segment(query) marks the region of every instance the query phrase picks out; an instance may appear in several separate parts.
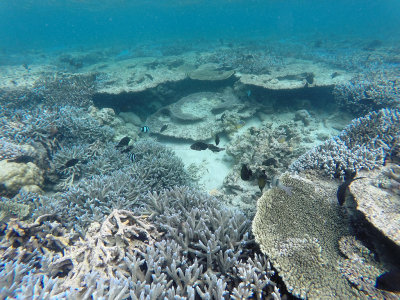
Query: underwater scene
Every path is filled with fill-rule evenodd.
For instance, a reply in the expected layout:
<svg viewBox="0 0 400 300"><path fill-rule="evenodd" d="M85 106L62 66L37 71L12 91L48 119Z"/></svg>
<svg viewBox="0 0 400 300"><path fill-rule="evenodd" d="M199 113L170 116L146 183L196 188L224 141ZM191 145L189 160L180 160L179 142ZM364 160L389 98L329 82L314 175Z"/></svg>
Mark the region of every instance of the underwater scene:
<svg viewBox="0 0 400 300"><path fill-rule="evenodd" d="M322 0L172 0L168 1L134 0L13 0L0 3L0 299L129 299L133 300L184 299L196 300L215 299L400 299L400 1Z"/></svg>

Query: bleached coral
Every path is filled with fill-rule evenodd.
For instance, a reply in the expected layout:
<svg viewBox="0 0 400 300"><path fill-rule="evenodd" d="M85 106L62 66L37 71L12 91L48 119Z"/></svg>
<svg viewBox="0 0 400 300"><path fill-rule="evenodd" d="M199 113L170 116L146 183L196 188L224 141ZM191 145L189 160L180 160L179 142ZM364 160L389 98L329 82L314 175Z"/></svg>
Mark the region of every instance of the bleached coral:
<svg viewBox="0 0 400 300"><path fill-rule="evenodd" d="M362 169L370 170L383 164L385 156L389 154L400 134L400 111L397 109L382 109L376 112L372 112L365 116L354 120L337 136L330 139L299 157L289 168L294 171L301 171L307 169L323 169L326 174L332 177L343 177L346 171L358 171Z"/></svg>

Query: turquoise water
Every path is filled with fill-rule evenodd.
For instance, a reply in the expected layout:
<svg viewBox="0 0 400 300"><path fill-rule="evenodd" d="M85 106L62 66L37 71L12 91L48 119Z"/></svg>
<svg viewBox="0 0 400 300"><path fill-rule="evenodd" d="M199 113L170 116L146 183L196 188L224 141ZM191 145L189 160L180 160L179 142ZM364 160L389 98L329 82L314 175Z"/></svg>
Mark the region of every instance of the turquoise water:
<svg viewBox="0 0 400 300"><path fill-rule="evenodd" d="M400 37L399 26L400 28L400 1L356 1L351 1L1 1L0 6L0 46L3 50L8 49L22 50L40 48L67 48L73 46L109 46L113 44L130 45L139 42L172 39L197 40L220 39L245 39L257 37L286 39L297 38L323 38L334 39L338 37L384 39L392 40Z"/></svg>

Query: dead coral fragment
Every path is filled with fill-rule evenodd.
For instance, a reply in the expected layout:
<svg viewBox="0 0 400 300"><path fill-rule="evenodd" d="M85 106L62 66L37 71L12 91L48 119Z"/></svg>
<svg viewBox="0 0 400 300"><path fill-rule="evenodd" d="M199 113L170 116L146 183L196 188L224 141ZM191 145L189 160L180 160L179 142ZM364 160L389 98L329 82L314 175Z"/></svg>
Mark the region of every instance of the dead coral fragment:
<svg viewBox="0 0 400 300"><path fill-rule="evenodd" d="M70 274L66 282L70 285L78 287L80 283L88 272L95 270L104 278L111 278L116 277L117 266L122 263L128 254L133 256L137 252L142 253L148 245L152 246L161 236L153 225L147 222L144 217L135 216L132 212L125 210L114 210L106 219L102 224L94 222L89 228L85 240L81 240L71 247L66 252L66 257L70 257L74 264L74 268Z"/></svg>

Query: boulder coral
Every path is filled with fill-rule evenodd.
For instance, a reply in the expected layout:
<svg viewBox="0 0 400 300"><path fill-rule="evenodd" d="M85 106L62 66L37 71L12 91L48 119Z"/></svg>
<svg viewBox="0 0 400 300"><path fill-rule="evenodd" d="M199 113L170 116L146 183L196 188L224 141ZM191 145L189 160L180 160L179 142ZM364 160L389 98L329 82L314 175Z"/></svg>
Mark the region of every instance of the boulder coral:
<svg viewBox="0 0 400 300"><path fill-rule="evenodd" d="M43 184L44 179L43 176L43 171L32 162L25 163L21 163L9 162L5 160L0 161L0 185L4 190L3 192L8 195L14 195L18 193L21 188L27 191L31 190L38 191Z"/></svg>

